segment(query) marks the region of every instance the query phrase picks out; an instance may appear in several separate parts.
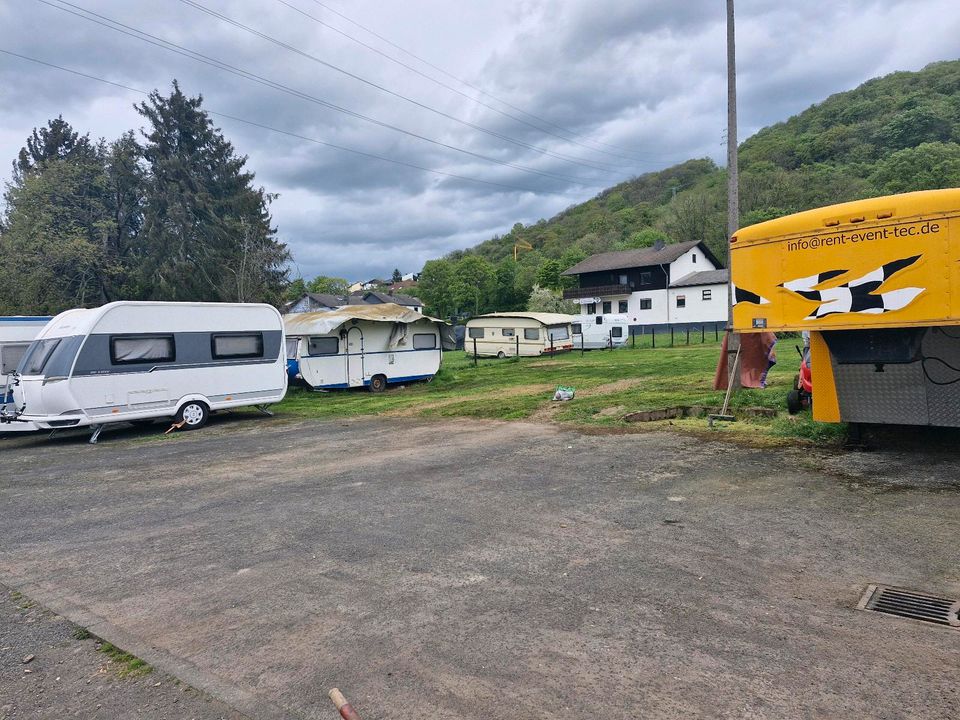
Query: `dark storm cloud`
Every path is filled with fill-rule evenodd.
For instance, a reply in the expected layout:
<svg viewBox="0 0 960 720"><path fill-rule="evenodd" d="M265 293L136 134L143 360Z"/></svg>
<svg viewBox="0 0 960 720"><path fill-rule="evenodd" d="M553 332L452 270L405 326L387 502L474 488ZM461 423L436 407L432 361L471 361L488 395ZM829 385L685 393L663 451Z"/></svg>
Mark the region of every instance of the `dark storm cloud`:
<svg viewBox="0 0 960 720"><path fill-rule="evenodd" d="M140 89L167 92L174 77L188 94L203 94L207 108L277 129L491 184L442 176L325 147L223 117L214 118L268 191L280 193L272 209L280 237L292 247L299 272L363 278L418 269L425 260L507 231L516 222L535 222L628 177L693 157L723 158L722 134L725 126L724 3L719 0L536 0L458 4L411 0L403 5L362 0L340 10L488 92L563 129L483 96L499 113L468 100L387 61L272 0L196 0L214 10L446 114L516 140L497 138L381 91L178 2L151 3L126 0L76 0L76 4L320 99L466 150L568 180L562 180L506 167L397 133L156 47L32 0L0 5L0 46ZM738 17L741 137L873 76L960 55L958 21L952 0L771 2L739 0ZM110 139L143 123L132 107L142 96L0 55L0 167L6 167L32 128L61 113L80 130ZM394 55L398 53L307 0L289 0L292 4ZM431 74L437 73L405 56L398 56ZM470 95L475 91L437 75Z"/></svg>

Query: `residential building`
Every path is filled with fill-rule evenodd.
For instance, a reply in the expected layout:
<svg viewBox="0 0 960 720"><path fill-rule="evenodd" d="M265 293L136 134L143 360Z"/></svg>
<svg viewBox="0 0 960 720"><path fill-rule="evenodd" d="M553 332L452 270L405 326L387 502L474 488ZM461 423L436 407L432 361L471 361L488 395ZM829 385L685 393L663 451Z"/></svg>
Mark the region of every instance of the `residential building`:
<svg viewBox="0 0 960 720"><path fill-rule="evenodd" d="M372 291L363 291L356 293L352 293L347 299L347 303L352 305L365 304L394 303L411 309L417 312L423 313L423 302L418 298L400 294L390 294L382 292Z"/></svg>
<svg viewBox="0 0 960 720"><path fill-rule="evenodd" d="M626 318L633 332L666 330L672 327L705 326L712 327L726 322L728 299L728 272L703 242L691 241L666 245L660 243L650 248L602 253L592 256L564 271L562 275L578 277L578 287L564 291L564 298L573 300L581 306L581 321L601 324L604 315L616 315Z"/></svg>
<svg viewBox="0 0 960 720"><path fill-rule="evenodd" d="M284 308L284 313L296 313L322 311L327 311L332 310L347 304L346 297L322 293L308 293L299 299L287 304Z"/></svg>

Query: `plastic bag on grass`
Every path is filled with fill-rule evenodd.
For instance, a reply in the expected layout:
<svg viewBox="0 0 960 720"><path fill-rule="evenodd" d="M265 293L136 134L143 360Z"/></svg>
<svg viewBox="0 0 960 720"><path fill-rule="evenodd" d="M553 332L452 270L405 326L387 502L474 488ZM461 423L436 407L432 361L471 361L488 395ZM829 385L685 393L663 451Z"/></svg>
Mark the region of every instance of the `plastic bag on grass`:
<svg viewBox="0 0 960 720"><path fill-rule="evenodd" d="M558 385L553 397L553 401L565 401L572 400L575 396L575 388Z"/></svg>

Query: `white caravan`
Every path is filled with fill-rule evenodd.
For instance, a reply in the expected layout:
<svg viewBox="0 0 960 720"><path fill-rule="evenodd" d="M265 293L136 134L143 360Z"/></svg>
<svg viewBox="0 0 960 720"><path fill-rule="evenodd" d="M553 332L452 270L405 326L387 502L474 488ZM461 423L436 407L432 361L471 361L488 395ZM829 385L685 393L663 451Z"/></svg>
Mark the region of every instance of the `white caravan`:
<svg viewBox="0 0 960 720"><path fill-rule="evenodd" d="M0 414L0 428L15 424L37 430L93 426L93 443L106 423L174 418L188 429L203 427L212 411L251 405L264 407L283 399L287 386L283 348L283 320L274 307L256 304L133 302L114 302L98 308L69 310L53 318L30 345L13 378L14 413Z"/></svg>
<svg viewBox="0 0 960 720"><path fill-rule="evenodd" d="M332 311L289 314L284 318L287 341L287 357L296 378L301 379L313 389L341 389L366 386L373 392L383 391L388 384L430 379L439 371L442 353L441 330L443 322L392 303L373 305L349 305Z"/></svg>
<svg viewBox="0 0 960 720"><path fill-rule="evenodd" d="M572 316L558 313L522 312L491 313L471 318L466 324L465 352L469 355L505 357L522 356L536 356L574 349L571 327Z"/></svg>
<svg viewBox="0 0 960 720"><path fill-rule="evenodd" d="M38 316L9 316L0 318L0 411L13 412L11 381L14 373L30 344L51 318Z"/></svg>
<svg viewBox="0 0 960 720"><path fill-rule="evenodd" d="M625 316L607 315L576 316L573 320L572 329L575 349L602 349L622 347L626 344L629 336L629 324Z"/></svg>

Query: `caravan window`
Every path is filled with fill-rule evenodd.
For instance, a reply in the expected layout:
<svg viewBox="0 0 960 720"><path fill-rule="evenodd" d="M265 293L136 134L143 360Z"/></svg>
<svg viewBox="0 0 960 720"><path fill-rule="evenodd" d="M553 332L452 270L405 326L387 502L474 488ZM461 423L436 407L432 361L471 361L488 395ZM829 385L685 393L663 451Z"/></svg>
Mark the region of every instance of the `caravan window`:
<svg viewBox="0 0 960 720"><path fill-rule="evenodd" d="M298 337L287 337L285 342L286 348L286 355L287 359L296 359L300 338Z"/></svg>
<svg viewBox="0 0 960 720"><path fill-rule="evenodd" d="M548 337L553 341L570 339L569 338L568 326L554 326L548 328Z"/></svg>
<svg viewBox="0 0 960 720"><path fill-rule="evenodd" d="M35 341L30 347L22 361L21 366L17 371L23 375L39 375L43 370L53 352L61 341L61 338L48 339Z"/></svg>
<svg viewBox="0 0 960 720"><path fill-rule="evenodd" d="M211 340L212 346L212 354L214 359L252 358L263 356L263 333L250 333L245 334L213 335Z"/></svg>
<svg viewBox="0 0 960 720"><path fill-rule="evenodd" d="M574 335L578 335L582 334L582 327L580 323L576 323L572 325L572 332Z"/></svg>
<svg viewBox="0 0 960 720"><path fill-rule="evenodd" d="M339 353L339 339L336 337L310 337L308 341L308 354L311 356L318 356L335 355Z"/></svg>
<svg viewBox="0 0 960 720"><path fill-rule="evenodd" d="M5 375L15 372L29 347L29 343L11 344L0 348L0 375Z"/></svg>
<svg viewBox="0 0 960 720"><path fill-rule="evenodd" d="M139 335L135 336L110 336L110 351L111 361L113 365L153 362L171 362L175 360L175 343L173 335Z"/></svg>
<svg viewBox="0 0 960 720"><path fill-rule="evenodd" d="M501 328L501 332L504 337L515 337L515 329L511 328Z"/></svg>
<svg viewBox="0 0 960 720"><path fill-rule="evenodd" d="M415 350L430 349L436 349L437 345L437 335L430 333L415 333L413 337L413 347Z"/></svg>
<svg viewBox="0 0 960 720"><path fill-rule="evenodd" d="M480 327L469 327L468 330L468 336L471 338L484 338L484 328Z"/></svg>
<svg viewBox="0 0 960 720"><path fill-rule="evenodd" d="M540 332L539 328L524 328L524 340L540 340Z"/></svg>
<svg viewBox="0 0 960 720"><path fill-rule="evenodd" d="M619 326L611 327L611 333L612 337L619 338L623 336L623 328Z"/></svg>

